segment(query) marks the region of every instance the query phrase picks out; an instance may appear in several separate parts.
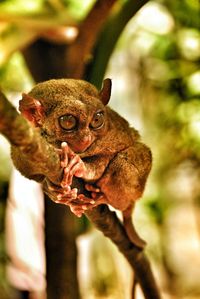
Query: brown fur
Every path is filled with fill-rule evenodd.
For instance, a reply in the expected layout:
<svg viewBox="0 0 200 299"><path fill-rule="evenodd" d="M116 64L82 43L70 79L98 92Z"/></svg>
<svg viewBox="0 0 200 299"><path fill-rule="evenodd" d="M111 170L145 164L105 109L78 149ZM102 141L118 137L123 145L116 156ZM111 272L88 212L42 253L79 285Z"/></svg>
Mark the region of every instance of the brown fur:
<svg viewBox="0 0 200 299"><path fill-rule="evenodd" d="M136 200L142 195L149 172L151 168L151 153L148 147L140 142L140 137L137 131L129 126L128 122L117 113L103 104L109 100L102 100L100 96L108 91L101 93L91 84L82 80L64 79L47 81L36 85L28 95L24 95L20 103L20 110L27 118L27 115L34 118L34 124L48 142L59 148L63 141L67 142L72 150L80 156L85 165L87 170L86 175L82 178L85 182L94 184L100 188L106 199L105 203L112 205L113 207L122 211L124 215L124 222L127 227L127 232L130 237L139 247L143 247L143 242L135 234L134 227L130 228L131 213ZM58 120L59 117L66 114L72 114L78 119L78 125L77 129L71 132L67 132L60 127ZM104 126L97 130L91 129L90 124L95 111L103 111L105 120ZM26 176L31 177L28 168L28 162L26 162L26 169L22 169L24 164L15 156L17 166ZM79 144L84 143L85 138L90 138L91 142L85 151L80 151L77 148ZM41 105L38 117L37 108L35 112L33 106L30 110L32 99L36 99ZM106 87L109 88L109 83Z"/></svg>

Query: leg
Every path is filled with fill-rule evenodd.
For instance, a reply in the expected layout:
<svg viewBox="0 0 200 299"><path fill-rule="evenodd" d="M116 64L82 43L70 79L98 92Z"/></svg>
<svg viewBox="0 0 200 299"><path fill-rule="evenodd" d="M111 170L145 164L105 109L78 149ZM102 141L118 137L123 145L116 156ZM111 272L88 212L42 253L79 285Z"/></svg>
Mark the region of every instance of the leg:
<svg viewBox="0 0 200 299"><path fill-rule="evenodd" d="M43 189L44 191L49 197L52 200L56 203L63 204L69 206L71 211L78 217L81 217L87 209L91 209L96 202L97 201L93 198L87 197L82 194L81 194L77 196L77 194L78 190L76 188L72 189L71 188L70 186L62 187L55 185L47 179L46 178L43 184ZM94 191L93 193L92 192L94 198Z"/></svg>
<svg viewBox="0 0 200 299"><path fill-rule="evenodd" d="M63 188L54 184L50 181L47 179L45 179L43 183L43 191L48 195L50 199L57 203L60 203L69 204L69 203L77 198L77 190L76 188L72 189L71 188L70 186L65 186L67 187Z"/></svg>
<svg viewBox="0 0 200 299"><path fill-rule="evenodd" d="M91 192L91 197L88 197L83 194L79 194L76 199L70 202L69 206L71 210L77 217L81 217L84 213L85 211L93 208L101 204L107 203L106 197L100 192L100 189L92 185L88 184L86 184L85 187L86 190Z"/></svg>
<svg viewBox="0 0 200 299"><path fill-rule="evenodd" d="M101 204L106 204L107 202L107 200L105 196L98 187L94 186L95 185L86 184L85 186L86 190L91 192L91 197L88 197L83 194L79 194L77 197L80 201L84 207L84 211L85 210L91 209Z"/></svg>

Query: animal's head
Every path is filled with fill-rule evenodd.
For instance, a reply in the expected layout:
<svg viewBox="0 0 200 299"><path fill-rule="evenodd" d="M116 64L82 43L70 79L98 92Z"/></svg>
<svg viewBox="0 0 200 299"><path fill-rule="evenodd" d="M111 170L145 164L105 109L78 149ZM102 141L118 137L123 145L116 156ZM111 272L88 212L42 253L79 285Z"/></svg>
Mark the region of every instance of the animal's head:
<svg viewBox="0 0 200 299"><path fill-rule="evenodd" d="M98 137L105 135L109 125L107 115L106 106L110 98L111 92L111 80L109 79L104 80L103 86L101 91L99 91L91 84L83 80L69 79L60 79L56 80L50 80L37 84L28 94L24 94L20 103L19 109L23 116L29 120L34 126L39 128L48 141L57 147L64 141L68 143L72 150L78 153L81 153L87 150L95 141Z"/></svg>

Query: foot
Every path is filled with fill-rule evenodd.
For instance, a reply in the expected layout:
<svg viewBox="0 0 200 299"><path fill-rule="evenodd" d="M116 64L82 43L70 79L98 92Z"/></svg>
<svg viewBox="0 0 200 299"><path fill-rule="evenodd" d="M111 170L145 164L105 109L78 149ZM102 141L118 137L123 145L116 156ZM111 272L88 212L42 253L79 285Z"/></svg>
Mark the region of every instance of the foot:
<svg viewBox="0 0 200 299"><path fill-rule="evenodd" d="M71 204L71 210L76 216L80 217L85 211L90 210L99 205L102 204L106 203L107 201L105 196L98 187L94 186L95 185L86 184L85 187L86 190L90 192L91 196L91 197L86 196L83 194L81 194L77 195L77 200L78 200L77 204L74 204L74 200Z"/></svg>
<svg viewBox="0 0 200 299"><path fill-rule="evenodd" d="M70 186L62 187L54 184L46 178L44 182L43 183L43 190L49 197L52 200L56 203L60 203L68 205L74 200L77 198L77 192L78 192L77 188L70 189L72 188Z"/></svg>

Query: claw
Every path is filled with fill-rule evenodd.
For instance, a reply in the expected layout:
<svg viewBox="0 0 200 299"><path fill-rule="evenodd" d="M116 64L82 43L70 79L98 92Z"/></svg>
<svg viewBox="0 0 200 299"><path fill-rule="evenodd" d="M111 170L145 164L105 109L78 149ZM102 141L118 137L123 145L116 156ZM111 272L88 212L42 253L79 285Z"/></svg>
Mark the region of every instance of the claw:
<svg viewBox="0 0 200 299"><path fill-rule="evenodd" d="M72 213L76 215L76 216L80 218L82 216L83 212L79 210L78 210L73 206L71 205L69 206Z"/></svg>
<svg viewBox="0 0 200 299"><path fill-rule="evenodd" d="M68 147L67 142L62 142L61 145L62 148L64 148Z"/></svg>
<svg viewBox="0 0 200 299"><path fill-rule="evenodd" d="M69 148L67 143L66 142L62 142L61 145L61 150L59 150L59 154L61 155L61 161L60 163L62 168L65 168L68 164L68 158Z"/></svg>
<svg viewBox="0 0 200 299"><path fill-rule="evenodd" d="M87 210L88 209L86 205L82 206L83 211L84 210Z"/></svg>
<svg viewBox="0 0 200 299"><path fill-rule="evenodd" d="M89 191L99 193L101 191L100 188L94 186L90 184L86 184L85 187L87 191Z"/></svg>
<svg viewBox="0 0 200 299"><path fill-rule="evenodd" d="M77 197L80 201L85 203L94 204L95 202L96 201L91 198L87 197L83 194L79 194Z"/></svg>

